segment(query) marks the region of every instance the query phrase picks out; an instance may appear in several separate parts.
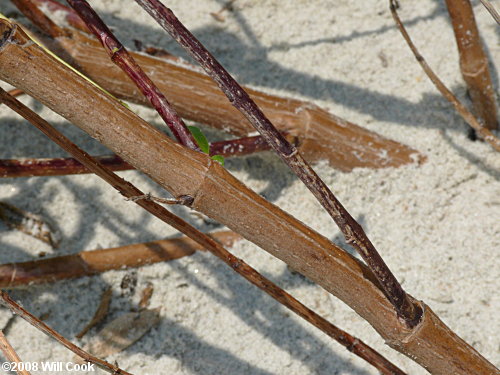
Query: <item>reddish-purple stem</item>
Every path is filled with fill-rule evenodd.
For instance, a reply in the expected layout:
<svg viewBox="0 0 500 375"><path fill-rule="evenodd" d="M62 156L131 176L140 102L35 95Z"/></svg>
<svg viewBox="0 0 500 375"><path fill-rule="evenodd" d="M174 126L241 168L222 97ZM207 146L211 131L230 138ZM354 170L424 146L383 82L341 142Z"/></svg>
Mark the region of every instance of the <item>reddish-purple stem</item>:
<svg viewBox="0 0 500 375"><path fill-rule="evenodd" d="M398 315L404 319L408 326L413 327L420 321L422 311L412 302L360 226L336 198L327 186L301 156L296 148L284 138L245 91L183 24L179 21L171 10L166 7L158 0L135 0L202 66L205 71L220 87L234 107L244 114L250 122L259 132L286 163L304 183L331 216L343 233L346 239L361 255L379 282L385 294L395 308Z"/></svg>
<svg viewBox="0 0 500 375"><path fill-rule="evenodd" d="M163 94L152 81L144 72L125 48L118 40L100 18L97 14L85 0L67 0L69 4L78 14L90 30L100 41L110 56L112 61L122 69L132 80L149 101L169 127L174 135L180 143L189 148L195 150L200 150L194 138L180 117L173 108Z"/></svg>
<svg viewBox="0 0 500 375"><path fill-rule="evenodd" d="M74 158L28 158L26 159L0 159L0 178L30 177L39 176L56 176L91 173L89 170ZM269 150L271 146L260 136L255 136L215 142L210 144L210 155L220 155L226 157L243 156ZM106 155L104 156L94 156L94 158L107 168L113 171L120 171L134 169L134 167L127 163L119 157L115 155Z"/></svg>

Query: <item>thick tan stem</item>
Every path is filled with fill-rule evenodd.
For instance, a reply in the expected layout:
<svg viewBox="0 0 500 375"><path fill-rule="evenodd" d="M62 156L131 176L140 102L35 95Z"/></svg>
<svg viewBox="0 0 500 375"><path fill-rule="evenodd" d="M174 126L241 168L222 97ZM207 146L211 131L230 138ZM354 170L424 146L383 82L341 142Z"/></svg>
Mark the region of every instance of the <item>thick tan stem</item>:
<svg viewBox="0 0 500 375"><path fill-rule="evenodd" d="M455 35L457 45L459 53L460 65L463 77L467 85L475 114L479 118L482 125L491 130L498 129L496 101L494 89L488 65L488 59L483 49L471 4L469 0L446 0L446 3Z"/></svg>
<svg viewBox="0 0 500 375"><path fill-rule="evenodd" d="M391 346L411 357L434 374L495 374L497 370L471 347L452 332L425 304L421 304L424 314L420 324L411 330L401 321L365 266L323 237L247 188L216 162L211 161L206 155L189 150L172 141L103 92L57 62L38 47L32 44L22 32L8 21L2 21L0 25L0 78L23 90L69 120L108 147L136 168L144 172L175 196L188 195L193 197L193 208L219 221L282 260L344 301L373 326Z"/></svg>
<svg viewBox="0 0 500 375"><path fill-rule="evenodd" d="M385 138L338 117L310 103L268 95L257 91L245 88L270 120L278 129L299 139L299 150L309 162L327 160L332 166L341 170L348 171L356 167L378 168L399 166L417 161L424 161L425 157L409 147ZM209 77L175 58L164 59L138 53L130 53L148 75L153 78L160 90L165 93L172 105L183 118L196 121L241 136L254 132L253 128L238 110L231 106L227 99L217 86ZM149 106L148 102L126 75L111 62L99 43L81 33L75 31L72 37L57 38L55 43L47 42L51 48L93 80L117 97Z"/></svg>

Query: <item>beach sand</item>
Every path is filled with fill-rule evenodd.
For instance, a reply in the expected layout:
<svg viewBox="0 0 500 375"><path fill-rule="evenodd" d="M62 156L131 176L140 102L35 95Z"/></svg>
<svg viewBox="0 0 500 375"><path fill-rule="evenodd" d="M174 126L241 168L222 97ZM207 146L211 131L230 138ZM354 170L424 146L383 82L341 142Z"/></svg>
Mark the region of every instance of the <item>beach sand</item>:
<svg viewBox="0 0 500 375"><path fill-rule="evenodd" d="M500 155L487 144L467 139L468 127L425 76L394 25L387 1L271 1L237 0L233 11L224 13L225 23L217 22L209 13L218 11L226 1L203 0L191 1L174 0L165 2L241 83L269 93L310 101L343 118L412 147L427 156L425 164L375 170L358 168L349 173L337 172L322 161L315 168L354 217L358 219L408 293L426 302L453 330L496 365L500 365L499 283L500 277ZM23 306L79 345L85 345L99 329L92 329L81 341L74 338L96 311L102 291L111 286L114 295L106 322L137 307L141 289L149 282L155 287L150 307L161 307L161 322L131 347L106 359L135 374L326 374L373 375L379 372L255 288L207 252L200 252L182 259L131 270L111 271L97 276L15 289L10 292ZM178 236L177 232L132 204L94 175L0 179L0 200L45 217L62 238L57 250L0 223L0 263L35 260L42 251L53 256ZM248 242L238 242L231 250L327 319L376 348L411 375L427 374L423 368L389 348L372 328L341 301L299 275L293 274L286 265ZM308 191L272 153L227 160L227 169L257 192L340 245L346 246L338 230ZM466 102L466 88L460 76L456 46L443 2L424 0L416 2L402 1L400 13L423 56L458 97ZM133 1L105 0L92 2L126 45L132 47L134 39L186 56ZM30 125L2 105L0 109L0 158L67 156ZM74 361L72 353L8 311L0 309L0 323L18 354L25 362ZM21 99L92 154L108 153L104 148L29 97ZM480 30L492 61L500 61L499 27L478 1L473 2ZM205 232L223 229L216 222L198 217L182 207L172 210ZM159 197L166 194L137 171L120 172L121 176ZM166 128L150 109L132 106L138 114L162 129ZM0 12L25 22L7 1L2 1ZM124 275L138 278L134 292L120 287ZM498 73L494 66L491 73L498 88ZM208 132L213 140L221 133Z"/></svg>

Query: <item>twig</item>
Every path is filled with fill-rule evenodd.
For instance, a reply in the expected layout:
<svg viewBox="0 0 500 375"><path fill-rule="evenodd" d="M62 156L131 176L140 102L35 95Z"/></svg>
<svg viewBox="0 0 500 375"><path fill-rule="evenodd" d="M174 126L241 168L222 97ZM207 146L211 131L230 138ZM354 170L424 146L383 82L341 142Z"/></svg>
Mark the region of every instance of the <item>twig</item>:
<svg viewBox="0 0 500 375"><path fill-rule="evenodd" d="M326 160L335 168L345 171L349 171L356 167L380 168L395 167L410 163L425 161L425 156L404 145L385 138L338 117L308 102L274 96L245 88L272 122L281 132L290 134L299 140L298 148L303 156L310 162ZM138 53L130 52L138 63L147 74L155 77L155 82L162 92L168 92L170 101L181 117L221 129L238 136L248 135L255 130L240 112L233 107L210 78L179 58L171 55L167 58L162 50L161 59ZM70 62L77 65L89 77L117 97L141 104L151 105L120 68L111 62L100 44L80 33L74 31L72 36L59 37L55 42L45 41L57 53L64 56L70 56ZM63 11L70 24L81 29L82 21L72 9L57 3L57 9ZM52 4L53 0L31 0L39 4ZM160 75L154 73L159 71L164 73Z"/></svg>
<svg viewBox="0 0 500 375"><path fill-rule="evenodd" d="M31 2L38 5L38 6L42 5L46 6L49 10L54 12L57 11L64 13L66 22L73 27L88 33L91 33L87 26L77 14L70 8L60 3L55 0L31 0Z"/></svg>
<svg viewBox="0 0 500 375"><path fill-rule="evenodd" d="M9 90L8 92L11 96L16 97L17 97L24 94L24 91L23 91L19 89L11 89L13 90Z"/></svg>
<svg viewBox="0 0 500 375"><path fill-rule="evenodd" d="M0 290L0 303L11 310L13 313L18 315L35 327L57 341L87 362L92 363L104 370L114 375L132 375L131 373L127 372L112 364L98 358L89 353L72 343L56 331L26 310L10 298L6 291Z"/></svg>
<svg viewBox="0 0 500 375"><path fill-rule="evenodd" d="M264 277L242 260L234 256L211 237L204 234L161 206L149 200L139 199L135 203L139 205L165 222L193 239L223 261L236 272L268 294L276 300L324 332L354 353L370 363L385 374L404 375L403 372L361 341L350 336L302 304L292 296ZM29 121L57 144L71 154L94 173L109 183L123 195L128 198L144 194L133 185L118 176L101 165L89 155L79 148L42 118L0 88L0 100L5 104Z"/></svg>
<svg viewBox="0 0 500 375"><path fill-rule="evenodd" d="M489 0L480 0L483 5L492 16L497 23L498 24L500 25L500 16L499 14L493 5Z"/></svg>
<svg viewBox="0 0 500 375"><path fill-rule="evenodd" d="M4 334L2 330L0 330L0 348L6 359L11 362L15 363L19 366L15 371L20 375L31 375L26 369L25 371L22 361L8 341Z"/></svg>
<svg viewBox="0 0 500 375"><path fill-rule="evenodd" d="M186 237L164 240L122 246L114 248L85 251L74 254L17 263L11 263L0 265L0 288L7 288L58 281L59 280L89 276L111 270L140 267L154 263L170 261L191 255L198 250L205 250L200 245ZM225 231L211 234L217 241L226 246L230 246L241 237L233 232Z"/></svg>
<svg viewBox="0 0 500 375"><path fill-rule="evenodd" d="M76 11L92 32L100 41L114 63L120 67L132 80L144 95L151 103L158 113L169 127L176 138L181 144L194 150L199 150L197 143L184 123L177 113L171 106L167 99L163 94L135 61L122 44L118 40L95 12L85 0L69 0L68 2L75 11Z"/></svg>
<svg viewBox="0 0 500 375"><path fill-rule="evenodd" d="M440 92L455 108L462 117L471 127L477 131L479 135L493 147L496 151L500 151L500 140L490 131L479 123L472 113L466 108L444 84L429 66L423 57L418 51L416 47L413 43L402 22L398 15L395 0L390 0L390 9L396 24L412 52L426 74Z"/></svg>
<svg viewBox="0 0 500 375"><path fill-rule="evenodd" d="M78 174L90 173L91 172L74 158L50 158L48 159L6 159L0 160L0 177L7 178L41 176L54 176ZM94 158L111 170L118 171L133 169L132 166L124 161L119 157L115 155L105 156L94 156Z"/></svg>
<svg viewBox="0 0 500 375"><path fill-rule="evenodd" d="M329 214L344 234L346 241L354 247L365 261L379 282L387 297L393 305L399 316L403 318L409 327L415 326L420 320L422 312L409 298L366 235L363 229L340 203L328 187L302 157L296 148L288 142L274 126L245 91L195 37L184 26L175 16L171 10L167 8L158 0L136 0L203 68L210 77L216 82L232 104L241 111L278 154L314 195Z"/></svg>
<svg viewBox="0 0 500 375"><path fill-rule="evenodd" d="M459 53L460 63L460 67L464 81L466 82L474 112L481 124L486 128L490 130L498 129L496 98L489 68L489 63L488 58L484 51L470 0L446 0L447 7L454 33Z"/></svg>
<svg viewBox="0 0 500 375"><path fill-rule="evenodd" d="M213 18L219 22L224 22L225 20L224 16L222 14L224 11L229 10L231 9L233 4L236 0L228 0L225 5L218 10L220 11L215 12L211 12L210 14Z"/></svg>
<svg viewBox="0 0 500 375"><path fill-rule="evenodd" d="M44 14L31 0L11 0L12 3L24 14L30 19L34 21L41 30L48 35L52 37L56 37L64 35L65 31Z"/></svg>
<svg viewBox="0 0 500 375"><path fill-rule="evenodd" d="M74 158L51 158L33 159L29 158L27 159L0 159L0 178L11 178L41 176L57 176L92 173ZM269 150L270 148L265 140L260 136L253 136L223 141L213 142L210 145L210 155L220 155L224 157L231 157L248 155ZM134 169L135 168L116 155L107 155L103 156L92 156L97 160L112 171L121 171ZM298 143L297 139L294 143ZM294 138L289 136L290 139Z"/></svg>

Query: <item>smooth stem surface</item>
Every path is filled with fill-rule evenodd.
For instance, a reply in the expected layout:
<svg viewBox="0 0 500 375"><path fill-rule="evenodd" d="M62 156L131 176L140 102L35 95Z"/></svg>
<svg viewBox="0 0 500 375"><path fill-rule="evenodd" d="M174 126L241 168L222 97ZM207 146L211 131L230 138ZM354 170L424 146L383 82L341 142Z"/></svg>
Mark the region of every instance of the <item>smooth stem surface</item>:
<svg viewBox="0 0 500 375"><path fill-rule="evenodd" d="M139 199L134 202L166 223L172 226L192 239L222 260L236 272L280 303L324 332L345 347L374 366L385 375L403 375L406 374L373 349L361 341L335 326L319 315L301 303L292 296L262 275L243 261L233 255L211 237L199 231L160 205L148 199ZM35 126L53 141L69 153L90 170L110 184L127 198L133 198L144 194L132 184L123 179L102 165L68 139L37 114L16 99L0 88L0 100Z"/></svg>
<svg viewBox="0 0 500 375"><path fill-rule="evenodd" d="M101 42L113 62L121 68L130 78L147 98L158 113L169 127L178 141L185 146L195 150L199 150L199 148L190 132L182 120L163 94L135 61L122 44L118 40L95 12L85 0L68 0L68 2L86 24L89 29Z"/></svg>
<svg viewBox="0 0 500 375"><path fill-rule="evenodd" d="M420 321L422 311L410 299L364 232L362 228L340 203L328 187L302 157L294 146L290 144L268 119L260 109L244 90L181 22L175 16L171 10L167 8L158 0L136 0L202 67L211 78L216 82L232 104L241 111L284 161L304 183L330 215L344 234L346 241L354 247L365 261L381 285L384 292L395 308L399 316L405 320L408 326L413 327Z"/></svg>

